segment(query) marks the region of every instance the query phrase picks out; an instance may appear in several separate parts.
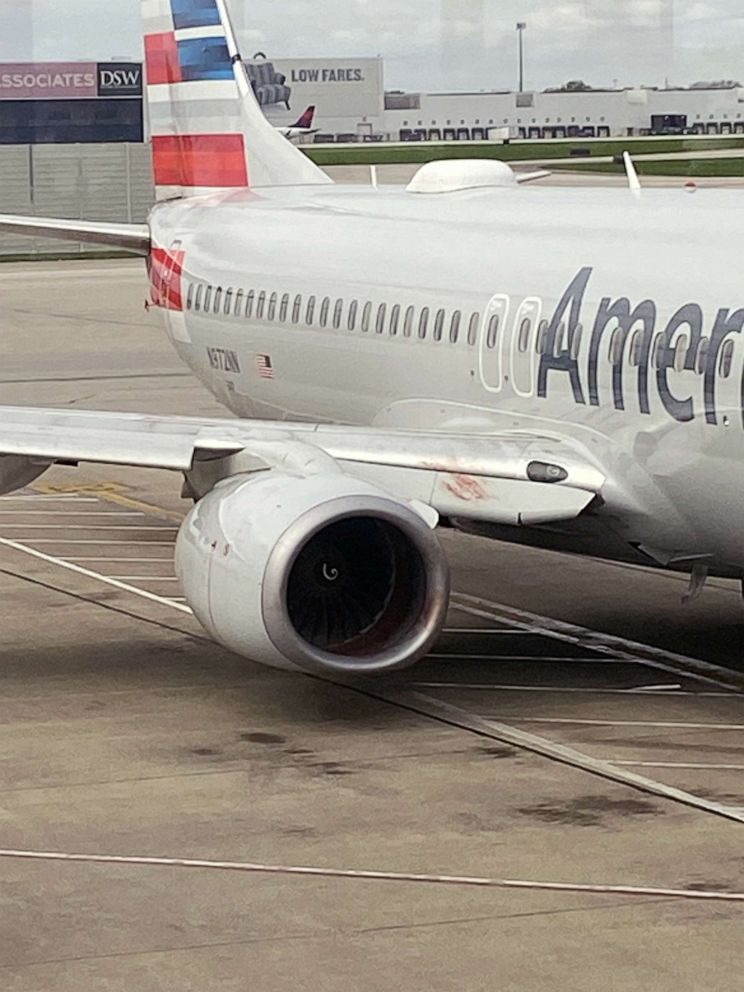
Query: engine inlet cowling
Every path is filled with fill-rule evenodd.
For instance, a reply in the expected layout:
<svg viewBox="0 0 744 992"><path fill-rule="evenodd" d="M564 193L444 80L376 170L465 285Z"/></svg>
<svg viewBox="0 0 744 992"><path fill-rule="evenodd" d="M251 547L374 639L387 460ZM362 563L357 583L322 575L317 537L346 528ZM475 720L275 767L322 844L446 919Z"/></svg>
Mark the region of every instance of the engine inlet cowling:
<svg viewBox="0 0 744 992"><path fill-rule="evenodd" d="M177 545L177 566L187 598L197 616L221 643L257 661L316 672L375 673L406 667L426 653L442 627L448 603L448 568L442 549L428 525L411 507L365 482L342 474L297 478L266 471L256 476L236 477L222 483L199 502L182 526Z"/></svg>

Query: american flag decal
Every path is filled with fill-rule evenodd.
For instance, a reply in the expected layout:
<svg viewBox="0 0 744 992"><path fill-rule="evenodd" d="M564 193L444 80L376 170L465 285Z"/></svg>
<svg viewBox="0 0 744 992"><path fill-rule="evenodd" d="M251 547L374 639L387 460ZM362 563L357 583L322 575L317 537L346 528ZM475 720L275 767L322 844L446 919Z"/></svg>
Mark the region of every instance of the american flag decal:
<svg viewBox="0 0 744 992"><path fill-rule="evenodd" d="M256 359L258 371L261 378L272 379L274 378L274 372L270 356L267 354L258 354Z"/></svg>

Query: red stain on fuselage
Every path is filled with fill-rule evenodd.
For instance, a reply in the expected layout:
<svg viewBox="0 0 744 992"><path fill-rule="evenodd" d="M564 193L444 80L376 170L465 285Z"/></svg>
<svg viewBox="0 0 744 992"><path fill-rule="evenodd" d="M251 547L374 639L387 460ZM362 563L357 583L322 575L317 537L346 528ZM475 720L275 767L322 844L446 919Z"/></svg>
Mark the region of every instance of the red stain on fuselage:
<svg viewBox="0 0 744 992"><path fill-rule="evenodd" d="M472 476L463 474L458 474L450 477L450 480L444 484L445 489L457 499L467 502L472 502L488 499L488 493L484 485L476 478Z"/></svg>

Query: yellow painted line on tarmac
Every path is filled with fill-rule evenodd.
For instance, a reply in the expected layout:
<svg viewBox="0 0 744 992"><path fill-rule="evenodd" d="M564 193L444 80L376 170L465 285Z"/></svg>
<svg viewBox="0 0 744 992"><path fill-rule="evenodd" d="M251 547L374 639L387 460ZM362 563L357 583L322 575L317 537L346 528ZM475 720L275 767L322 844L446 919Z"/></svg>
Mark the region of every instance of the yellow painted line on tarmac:
<svg viewBox="0 0 744 992"><path fill-rule="evenodd" d="M55 494L94 495L102 501L129 509L135 509L150 515L163 518L180 524L183 520L185 515L138 499L127 494L126 486L112 482L105 482L78 486L72 485L38 484L33 487L34 490L45 495Z"/></svg>

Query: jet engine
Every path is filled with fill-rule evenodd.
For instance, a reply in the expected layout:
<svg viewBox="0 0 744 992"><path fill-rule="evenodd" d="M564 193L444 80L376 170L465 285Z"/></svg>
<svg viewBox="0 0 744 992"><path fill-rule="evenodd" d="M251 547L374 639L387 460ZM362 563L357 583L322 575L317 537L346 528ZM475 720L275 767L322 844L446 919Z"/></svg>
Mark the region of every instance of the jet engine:
<svg viewBox="0 0 744 992"><path fill-rule="evenodd" d="M431 528L414 508L368 483L339 472L300 477L273 470L226 478L196 504L180 528L176 546L176 568L187 600L199 620L218 642L239 654L274 667L295 668L317 673L378 674L410 666L428 651L443 625L449 598L449 572L446 558Z"/></svg>
<svg viewBox="0 0 744 992"><path fill-rule="evenodd" d="M1 455L0 460L0 494L10 493L26 486L45 472L50 465L46 463L41 463L30 458L13 455Z"/></svg>

